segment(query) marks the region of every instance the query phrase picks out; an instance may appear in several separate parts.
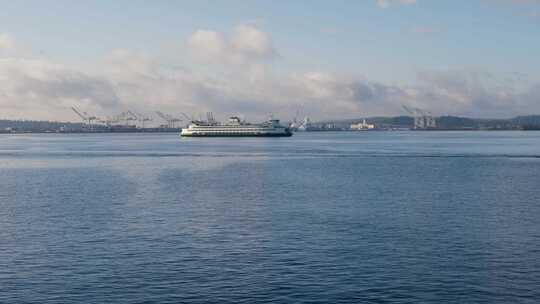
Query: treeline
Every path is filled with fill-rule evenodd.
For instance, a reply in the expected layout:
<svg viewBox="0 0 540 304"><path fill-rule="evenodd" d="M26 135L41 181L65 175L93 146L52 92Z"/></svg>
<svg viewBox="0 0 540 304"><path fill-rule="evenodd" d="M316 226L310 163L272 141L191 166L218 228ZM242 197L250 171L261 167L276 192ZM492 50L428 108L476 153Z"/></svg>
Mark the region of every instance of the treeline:
<svg viewBox="0 0 540 304"><path fill-rule="evenodd" d="M449 116L442 116L437 119L437 127L441 129L476 129L483 130L481 129L492 130L511 130L530 129L535 126L540 127L540 115L531 115L527 116L520 116L509 119L479 119Z"/></svg>
<svg viewBox="0 0 540 304"><path fill-rule="evenodd" d="M452 116L446 116L436 117L436 129L445 130L532 130L536 130L540 129L540 115L529 115L527 116L520 116L508 119L483 119ZM412 128L414 125L414 118L409 116L397 116L393 117L373 117L365 118L367 123L374 124L379 128L383 129L388 128ZM364 118L352 119L320 122L315 124L332 124L338 127L346 129L352 124L361 122Z"/></svg>

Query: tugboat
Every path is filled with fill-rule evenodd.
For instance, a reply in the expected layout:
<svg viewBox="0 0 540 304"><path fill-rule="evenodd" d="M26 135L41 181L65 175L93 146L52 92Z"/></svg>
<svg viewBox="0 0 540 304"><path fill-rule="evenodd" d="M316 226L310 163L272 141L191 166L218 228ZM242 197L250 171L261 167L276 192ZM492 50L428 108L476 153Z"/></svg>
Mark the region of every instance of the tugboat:
<svg viewBox="0 0 540 304"><path fill-rule="evenodd" d="M293 135L289 128L281 125L279 119L269 119L268 121L258 124L248 123L244 122L238 117L234 116L229 118L228 122L224 123L219 123L214 120L212 115L208 116L213 118L206 121L194 120L185 128L183 128L180 134L183 137L289 137Z"/></svg>

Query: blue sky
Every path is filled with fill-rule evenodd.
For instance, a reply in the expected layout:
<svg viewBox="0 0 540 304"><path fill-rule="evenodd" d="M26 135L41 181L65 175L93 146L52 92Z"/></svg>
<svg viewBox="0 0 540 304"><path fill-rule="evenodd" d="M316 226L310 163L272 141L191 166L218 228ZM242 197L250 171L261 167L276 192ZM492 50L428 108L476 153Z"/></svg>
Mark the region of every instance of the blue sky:
<svg viewBox="0 0 540 304"><path fill-rule="evenodd" d="M124 97L118 83L131 81L133 85L141 84L142 79L115 79L109 71L98 71L104 59L121 49L140 65L142 58L158 67L159 73L172 74L167 69L184 69L201 82L188 90L176 92L185 102L169 100L151 104L171 111L187 108L192 111L233 109L238 112L247 107L252 115L261 115L275 107L301 108L314 117L341 116L357 111L354 115L398 114L398 103L408 103L424 107L441 114L452 114L497 116L540 110L536 94L540 76L540 0L474 0L464 1L406 0L354 1L3 1L0 13L0 33L12 48L0 54L12 71L15 58L26 74L33 74L27 61L39 62L42 69L61 66L62 71L80 74L91 79L97 78L113 92L116 107L145 108L144 94ZM189 41L198 31L217 32L219 39L225 39L226 49L213 54L222 61L193 59L195 51ZM236 39L268 39L268 53L252 56L232 49L239 27L248 27L258 33ZM62 101L45 103L58 111L69 102L100 112L108 111L101 101L92 102L82 94L64 97L48 88L47 93ZM21 104L31 104L27 97L16 96L15 90L5 93L7 112L21 116L27 114ZM251 86L260 85L261 94L251 96L240 83L253 80L253 70L260 77ZM288 94L281 99L268 93L277 87ZM204 91L213 82L232 89ZM231 75L239 71L238 79L229 82ZM339 110L328 106L338 99ZM140 86L152 90L152 85L146 82ZM214 46L196 45L203 51ZM58 80L40 79L47 85ZM278 81L290 77L294 79L282 84ZM11 83L8 87L28 86ZM159 92L172 89L156 87ZM342 96L340 90L352 91ZM47 116L28 112L30 116ZM175 79L188 77L176 75ZM178 87L187 86L183 81Z"/></svg>

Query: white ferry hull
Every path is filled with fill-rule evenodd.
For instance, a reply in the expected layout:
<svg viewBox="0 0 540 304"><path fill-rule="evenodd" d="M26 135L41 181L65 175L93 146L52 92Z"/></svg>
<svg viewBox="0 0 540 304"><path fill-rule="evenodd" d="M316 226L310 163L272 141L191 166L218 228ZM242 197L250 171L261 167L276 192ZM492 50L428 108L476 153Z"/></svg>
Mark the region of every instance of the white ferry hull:
<svg viewBox="0 0 540 304"><path fill-rule="evenodd" d="M287 130L280 132L221 132L193 132L186 129L183 129L180 135L183 137L288 137L292 136L292 131Z"/></svg>
<svg viewBox="0 0 540 304"><path fill-rule="evenodd" d="M180 134L183 137L289 137L293 135L290 129L279 124L279 120L269 120L268 122L260 124L254 124L242 123L239 118L233 116L227 124L212 123L197 121L192 122L187 128L183 128Z"/></svg>
<svg viewBox="0 0 540 304"><path fill-rule="evenodd" d="M279 134L233 134L229 135L221 134L181 134L182 137L288 137L292 136L292 133L281 133Z"/></svg>

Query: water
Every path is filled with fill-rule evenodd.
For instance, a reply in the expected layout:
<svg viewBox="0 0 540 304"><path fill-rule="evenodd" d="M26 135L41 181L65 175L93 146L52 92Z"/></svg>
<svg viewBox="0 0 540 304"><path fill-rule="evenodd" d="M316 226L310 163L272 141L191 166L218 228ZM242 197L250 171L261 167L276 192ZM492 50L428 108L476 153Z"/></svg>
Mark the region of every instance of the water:
<svg viewBox="0 0 540 304"><path fill-rule="evenodd" d="M338 303L536 303L540 302L540 132L363 132L357 133L299 133L291 138L253 139L180 139L173 134L0 135L0 303Z"/></svg>

